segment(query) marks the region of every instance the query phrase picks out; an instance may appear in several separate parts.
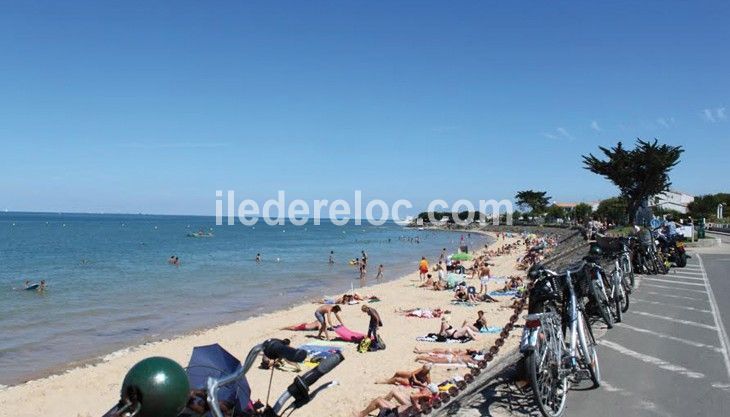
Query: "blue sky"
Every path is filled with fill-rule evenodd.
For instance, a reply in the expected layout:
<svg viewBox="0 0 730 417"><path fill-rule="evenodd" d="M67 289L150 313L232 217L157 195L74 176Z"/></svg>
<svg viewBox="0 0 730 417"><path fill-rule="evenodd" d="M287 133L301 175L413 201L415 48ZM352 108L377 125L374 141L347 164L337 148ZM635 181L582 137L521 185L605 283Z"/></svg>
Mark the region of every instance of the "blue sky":
<svg viewBox="0 0 730 417"><path fill-rule="evenodd" d="M175 1L168 2L28 1L3 3L0 24L0 209L43 211L82 211L213 214L215 189L234 189L241 198L267 199L282 188L290 198L349 198L355 189L363 190L365 198L410 199L419 209L432 199L512 198L516 191L529 188L544 190L560 201L601 199L617 193L610 183L582 169L579 156L603 146L640 137L685 146L686 152L672 176L675 188L692 194L727 191L727 168L730 152L730 24L730 2L522 2L309 2Z"/></svg>

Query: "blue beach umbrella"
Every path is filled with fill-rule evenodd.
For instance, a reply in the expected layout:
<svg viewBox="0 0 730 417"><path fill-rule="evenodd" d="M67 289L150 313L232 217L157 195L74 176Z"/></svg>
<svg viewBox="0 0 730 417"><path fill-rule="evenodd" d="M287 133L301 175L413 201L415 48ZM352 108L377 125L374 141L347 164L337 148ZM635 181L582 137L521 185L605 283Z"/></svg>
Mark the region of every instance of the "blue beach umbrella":
<svg viewBox="0 0 730 417"><path fill-rule="evenodd" d="M241 365L240 361L218 344L213 344L209 345L195 347L186 370L191 388L196 389L203 389L207 388L207 381L208 377L220 378L233 372ZM245 377L235 383L229 384L218 389L218 400L227 402L231 404L235 404L236 411L240 411L248 409L250 400L251 389Z"/></svg>

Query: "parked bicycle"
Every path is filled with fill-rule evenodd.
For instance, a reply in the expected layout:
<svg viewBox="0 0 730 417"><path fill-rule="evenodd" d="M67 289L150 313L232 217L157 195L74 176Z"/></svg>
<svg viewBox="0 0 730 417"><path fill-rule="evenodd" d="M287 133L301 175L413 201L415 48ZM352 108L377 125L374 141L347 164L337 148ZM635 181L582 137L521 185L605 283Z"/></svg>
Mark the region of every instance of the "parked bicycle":
<svg viewBox="0 0 730 417"><path fill-rule="evenodd" d="M578 292L583 285L586 263L582 262L559 274L539 265L530 272L535 283L530 294L530 311L527 317L520 347L521 352L526 355L526 364L533 392L540 411L546 417L557 417L563 414L570 385L586 379L591 379L594 388L600 386L600 370L596 348L596 342L586 315L583 294Z"/></svg>

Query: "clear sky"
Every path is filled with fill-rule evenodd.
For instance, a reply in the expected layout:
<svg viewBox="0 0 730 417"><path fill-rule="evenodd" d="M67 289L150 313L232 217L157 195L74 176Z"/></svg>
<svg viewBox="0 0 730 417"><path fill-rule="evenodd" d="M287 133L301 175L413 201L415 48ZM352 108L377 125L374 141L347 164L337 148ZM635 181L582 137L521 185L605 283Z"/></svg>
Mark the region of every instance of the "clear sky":
<svg viewBox="0 0 730 417"><path fill-rule="evenodd" d="M529 188L545 190L559 201L594 200L617 194L611 183L581 168L580 155L617 142L651 137L687 148L681 164L671 175L675 188L694 194L727 191L730 139L730 2L517 2L237 1L3 1L0 5L0 209L40 211L82 211L213 214L216 189L236 190L238 196L264 200L282 189L292 198L349 198L355 189L363 190L365 198L410 199L417 206L433 199L512 198L516 191Z"/></svg>

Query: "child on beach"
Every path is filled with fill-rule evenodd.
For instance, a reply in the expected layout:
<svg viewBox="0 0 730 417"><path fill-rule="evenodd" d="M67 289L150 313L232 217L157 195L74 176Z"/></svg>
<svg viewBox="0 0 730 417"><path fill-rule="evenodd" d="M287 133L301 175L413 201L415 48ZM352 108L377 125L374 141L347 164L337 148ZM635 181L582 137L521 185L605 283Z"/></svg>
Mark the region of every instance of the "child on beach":
<svg viewBox="0 0 730 417"><path fill-rule="evenodd" d="M428 262L425 257L422 257L421 261L419 263L419 273L420 271L419 277L421 280L425 280L428 273L429 267Z"/></svg>
<svg viewBox="0 0 730 417"><path fill-rule="evenodd" d="M378 268L377 275L376 274L376 279L382 279L383 277L383 264L380 264Z"/></svg>

